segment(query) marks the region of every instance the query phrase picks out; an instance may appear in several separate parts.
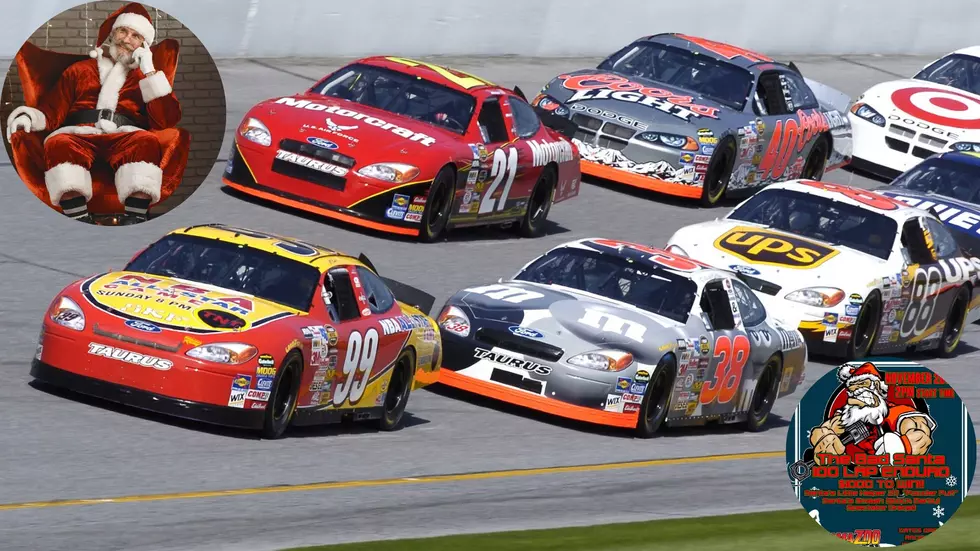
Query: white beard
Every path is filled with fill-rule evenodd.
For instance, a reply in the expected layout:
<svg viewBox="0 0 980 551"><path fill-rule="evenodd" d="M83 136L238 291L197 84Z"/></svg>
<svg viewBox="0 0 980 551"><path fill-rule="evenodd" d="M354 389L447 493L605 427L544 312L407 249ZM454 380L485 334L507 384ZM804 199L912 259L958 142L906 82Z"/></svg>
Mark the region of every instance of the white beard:
<svg viewBox="0 0 980 551"><path fill-rule="evenodd" d="M122 49L115 44L111 44L109 48L109 54L112 59L118 63L121 63L128 67L132 65L133 61L132 53Z"/></svg>
<svg viewBox="0 0 980 551"><path fill-rule="evenodd" d="M865 406L856 406L848 404L843 407L842 422L846 427L857 422L865 422L876 426L881 424L888 412L888 406L883 396L869 389L863 389L850 397L860 400L866 404ZM874 401L873 397L878 397L878 407L871 406Z"/></svg>

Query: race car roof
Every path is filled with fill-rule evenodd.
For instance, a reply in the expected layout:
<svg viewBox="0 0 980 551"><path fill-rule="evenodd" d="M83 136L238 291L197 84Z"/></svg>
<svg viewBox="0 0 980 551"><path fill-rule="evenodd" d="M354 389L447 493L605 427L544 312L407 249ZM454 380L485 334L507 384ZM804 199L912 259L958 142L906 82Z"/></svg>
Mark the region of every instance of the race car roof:
<svg viewBox="0 0 980 551"><path fill-rule="evenodd" d="M377 66L419 77L464 93L471 93L477 90L488 88L502 88L489 81L462 71L433 63L392 56L373 56L360 59L356 63Z"/></svg>
<svg viewBox="0 0 980 551"><path fill-rule="evenodd" d="M840 184L808 180L791 180L770 184L760 191L756 195L779 189L784 189L811 195L827 197L862 208L875 211L900 221L923 214L921 210L894 199L889 198L866 189ZM871 203L880 201L882 205L889 204L889 208L880 208Z"/></svg>
<svg viewBox="0 0 980 551"><path fill-rule="evenodd" d="M720 276L731 276L729 272L700 262L695 259L680 257L662 249L626 241L597 237L591 237L563 243L551 250L559 250L563 248L577 248L591 250L609 254L613 254L633 262L639 262L648 267L675 272L686 275L697 273L707 274L714 271Z"/></svg>
<svg viewBox="0 0 980 551"><path fill-rule="evenodd" d="M747 69L761 63L778 63L772 58L763 54L732 45L695 36L678 33L663 33L644 37L644 40L684 49Z"/></svg>
<svg viewBox="0 0 980 551"><path fill-rule="evenodd" d="M246 246L274 254L309 265L319 268L325 258L335 260L342 259L349 264L362 265L360 261L348 254L290 237L276 235L265 232L220 224L209 224L181 228L171 231L167 235L181 234Z"/></svg>
<svg viewBox="0 0 980 551"><path fill-rule="evenodd" d="M969 46L957 50L952 53L954 54L960 54L980 58L980 46Z"/></svg>

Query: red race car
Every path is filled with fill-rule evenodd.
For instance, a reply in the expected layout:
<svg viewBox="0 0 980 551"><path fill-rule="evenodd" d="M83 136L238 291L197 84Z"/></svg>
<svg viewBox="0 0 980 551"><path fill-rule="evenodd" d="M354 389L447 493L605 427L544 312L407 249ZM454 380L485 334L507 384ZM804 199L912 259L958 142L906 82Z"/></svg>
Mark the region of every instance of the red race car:
<svg viewBox="0 0 980 551"><path fill-rule="evenodd" d="M577 196L581 179L578 150L563 134L544 125L519 88L511 91L465 73L429 63L393 57L370 57L353 62L328 75L302 94L265 100L248 111L238 129L222 181L229 187L258 198L381 231L410 236L429 242L439 239L447 229L464 226L516 223L523 236L539 236L552 204Z"/></svg>
<svg viewBox="0 0 980 551"><path fill-rule="evenodd" d="M215 424L261 430L266 438L278 438L288 426L332 423L346 418L375 420L382 431L398 429L411 391L436 381L442 355L438 325L427 315L434 299L423 292L378 275L365 256L354 257L293 239L216 224L174 230L136 255L122 271L97 275L74 282L57 294L45 314L31 375L44 383L152 411Z"/></svg>

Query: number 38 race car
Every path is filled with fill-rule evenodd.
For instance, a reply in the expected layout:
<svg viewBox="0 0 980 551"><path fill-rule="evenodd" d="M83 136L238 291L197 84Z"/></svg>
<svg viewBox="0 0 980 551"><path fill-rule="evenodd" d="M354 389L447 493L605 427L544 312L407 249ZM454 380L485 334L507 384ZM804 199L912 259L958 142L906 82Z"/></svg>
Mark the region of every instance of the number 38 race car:
<svg viewBox="0 0 980 551"><path fill-rule="evenodd" d="M870 354L891 354L914 350L931 350L942 356L951 356L956 351L964 325L980 318L979 259L965 255L948 229L932 214L870 191L842 185L805 180L774 184L739 205L722 219L683 227L671 237L666 248L674 254L691 256L710 264L734 270L772 308L796 320L811 353L855 360Z"/></svg>
<svg viewBox="0 0 980 551"><path fill-rule="evenodd" d="M353 62L326 76L302 94L266 100L244 115L222 181L231 188L262 199L380 231L434 241L453 227L516 223L523 236L539 236L552 204L577 196L581 177L577 149L559 133L544 126L518 89L508 90L473 76L433 64L394 57L370 57Z"/></svg>
<svg viewBox="0 0 980 551"><path fill-rule="evenodd" d="M329 423L347 418L376 420L382 431L399 427L411 391L436 381L441 352L438 326L427 314L434 298L395 281L379 277L363 254L359 259L302 241L213 224L175 230L137 254L122 271L102 274L73 282L56 295L45 315L31 374L42 382L147 410L210 423L259 430L268 438L280 437L289 425Z"/></svg>
<svg viewBox="0 0 980 551"><path fill-rule="evenodd" d="M750 430L761 429L777 397L792 393L803 380L807 352L799 331L773 320L751 290L731 273L640 245L595 238L565 243L527 264L512 280L464 289L450 298L439 317L445 354L438 382L460 389L566 418L635 430L640 437L652 437L663 424L695 424L714 419L729 423L744 421Z"/></svg>

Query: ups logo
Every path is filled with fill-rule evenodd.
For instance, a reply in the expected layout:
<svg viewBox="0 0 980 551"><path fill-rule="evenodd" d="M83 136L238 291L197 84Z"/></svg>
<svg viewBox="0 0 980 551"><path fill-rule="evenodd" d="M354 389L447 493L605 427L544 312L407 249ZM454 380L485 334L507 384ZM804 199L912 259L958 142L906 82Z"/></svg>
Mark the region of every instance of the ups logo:
<svg viewBox="0 0 980 551"><path fill-rule="evenodd" d="M794 236L756 228L736 227L719 237L714 244L716 248L726 251L748 262L798 269L812 269L822 264L829 259L837 255L839 251L830 247Z"/></svg>

